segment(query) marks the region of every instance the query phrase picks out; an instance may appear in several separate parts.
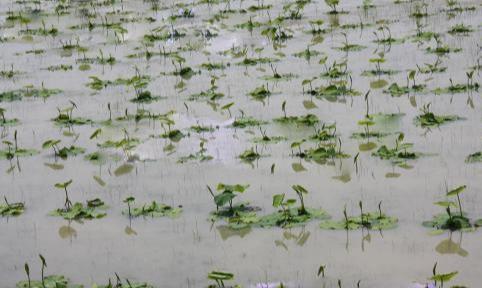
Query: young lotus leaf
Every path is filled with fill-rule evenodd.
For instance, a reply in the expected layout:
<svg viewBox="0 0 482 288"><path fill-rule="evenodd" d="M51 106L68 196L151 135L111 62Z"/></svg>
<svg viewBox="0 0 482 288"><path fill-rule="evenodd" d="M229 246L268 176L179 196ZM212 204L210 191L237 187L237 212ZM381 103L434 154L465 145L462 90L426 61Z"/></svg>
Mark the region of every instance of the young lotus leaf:
<svg viewBox="0 0 482 288"><path fill-rule="evenodd" d="M295 207L287 208L284 210L277 211L277 212L260 217L259 221L256 225L264 228L275 227L289 228L304 225L309 222L313 220L322 220L329 219L330 217L327 212L322 209L308 208L307 206L305 209L306 213L300 213L300 209ZM293 199L289 199L291 203L295 202L297 201Z"/></svg>
<svg viewBox="0 0 482 288"><path fill-rule="evenodd" d="M348 158L351 156L341 151L341 150L336 148L334 144L329 144L329 145L312 148L307 149L301 152L295 154L295 155L308 161L313 161L319 164L325 164L328 160L337 158L339 159Z"/></svg>
<svg viewBox="0 0 482 288"><path fill-rule="evenodd" d="M460 186L448 192L447 192L446 196L456 196L463 192L466 188L466 185L461 185L463 186Z"/></svg>
<svg viewBox="0 0 482 288"><path fill-rule="evenodd" d="M57 156L58 156L63 159L67 159L70 156L74 156L85 153L86 150L85 149L81 147L77 147L72 145L73 146L68 147L64 147L59 150L57 154Z"/></svg>
<svg viewBox="0 0 482 288"><path fill-rule="evenodd" d="M260 158L262 156L252 148L245 150L243 153L238 156L241 160L248 162L251 162L255 160Z"/></svg>
<svg viewBox="0 0 482 288"><path fill-rule="evenodd" d="M468 163L473 163L482 162L482 152L480 151L469 155L469 156L466 157L465 162Z"/></svg>
<svg viewBox="0 0 482 288"><path fill-rule="evenodd" d="M300 116L291 116L278 118L274 119L274 121L282 124L295 124L307 126L313 126L318 123L319 123L319 120L317 116L313 114L306 114L308 115Z"/></svg>
<svg viewBox="0 0 482 288"><path fill-rule="evenodd" d="M363 213L363 217L359 216L347 217L347 219L338 221L334 221L330 220L321 222L320 227L323 229L340 230L344 229L349 230L354 230L362 228L366 228L372 230L385 230L392 229L396 227L398 222L398 219L394 217L390 217L382 213L376 212L371 212L367 213Z"/></svg>
<svg viewBox="0 0 482 288"><path fill-rule="evenodd" d="M34 149L29 149L17 148L19 149L14 150L16 149L8 150L9 149L0 150L0 159L12 159L15 157L25 157L37 155L40 152Z"/></svg>
<svg viewBox="0 0 482 288"><path fill-rule="evenodd" d="M450 281L451 279L455 277L458 273L457 271L453 272L444 274L437 274L431 277L430 280L431 280L443 283L446 282Z"/></svg>
<svg viewBox="0 0 482 288"><path fill-rule="evenodd" d="M178 142L183 138L186 136L179 130L175 129L176 130L170 130L170 131L165 133L161 135L162 138L166 138L172 140L170 141Z"/></svg>
<svg viewBox="0 0 482 288"><path fill-rule="evenodd" d="M134 217L145 216L158 217L162 217L167 216L173 218L178 217L183 210L179 207L173 207L162 203L158 203L155 201L153 201L149 204L145 204L140 207L133 207L131 210L131 216ZM123 211L123 214L128 214L128 211Z"/></svg>
<svg viewBox="0 0 482 288"><path fill-rule="evenodd" d="M233 204L232 208L228 207L224 207L220 208L216 211L211 212L210 215L209 220L212 221L222 220L226 221L228 228L237 230L247 228L245 227L250 227L259 222L259 218L256 213L256 211L261 210L257 207L249 206L248 203L242 203L238 204Z"/></svg>
<svg viewBox="0 0 482 288"><path fill-rule="evenodd" d="M153 288L155 287L147 283L122 283L124 284L114 285L116 286L108 285L94 285L92 288L132 288ZM67 288L69 288L68 286Z"/></svg>
<svg viewBox="0 0 482 288"><path fill-rule="evenodd" d="M92 200L87 201L85 207L83 203L76 202L70 209L60 208L55 210L49 213L50 216L58 216L62 217L67 220L79 220L88 219L86 220L104 218L107 214L101 210L105 210L107 208L101 200L96 198Z"/></svg>
<svg viewBox="0 0 482 288"><path fill-rule="evenodd" d="M249 93L249 94L253 99L258 101L262 101L268 97L272 94L265 85L261 85L263 86L258 87Z"/></svg>
<svg viewBox="0 0 482 288"><path fill-rule="evenodd" d="M217 280L221 280L225 281L234 279L234 274L226 272L218 271L213 271L208 274L208 279Z"/></svg>
<svg viewBox="0 0 482 288"><path fill-rule="evenodd" d="M454 121L464 119L460 117L455 115L435 115L435 114L431 112L427 112L421 115L420 115L415 118L415 122L416 124L421 126L422 127L432 127L441 125L447 122L452 122Z"/></svg>
<svg viewBox="0 0 482 288"><path fill-rule="evenodd" d="M403 164L406 160L415 159L419 158L420 153L412 152L409 151L413 145L412 143L403 143L404 138L404 134L401 132L395 142L395 148L389 148L385 145L383 145L375 152L371 155L376 156L382 159L390 160L394 163L399 165Z"/></svg>
<svg viewBox="0 0 482 288"><path fill-rule="evenodd" d="M196 161L203 162L212 160L213 158L212 156L204 154L204 152L201 152L199 151L194 154L190 154L186 156L183 156L178 159L177 163L185 163L191 161Z"/></svg>
<svg viewBox="0 0 482 288"><path fill-rule="evenodd" d="M324 99L330 102L334 102L338 100L338 97L343 96L357 96L361 93L357 91L346 86L346 83L342 82L343 83L337 84L339 85L333 84L326 86L321 86L313 90L308 91L309 94L321 99Z"/></svg>
<svg viewBox="0 0 482 288"><path fill-rule="evenodd" d="M64 276L60 275L50 275L44 277L43 281L41 280L21 281L16 284L16 288L83 288L83 286L81 285L71 284L69 280L69 279Z"/></svg>
<svg viewBox="0 0 482 288"><path fill-rule="evenodd" d="M255 126L259 126L267 123L264 121L259 120L252 117L243 117L235 119L231 126L234 128L243 128Z"/></svg>
<svg viewBox="0 0 482 288"><path fill-rule="evenodd" d="M16 216L21 215L24 211L25 207L24 203L9 203L6 201L5 200L5 204L0 204L0 215L3 216Z"/></svg>
<svg viewBox="0 0 482 288"><path fill-rule="evenodd" d="M447 213L442 213L433 217L433 219L429 221L425 221L421 224L426 227L431 228L438 230L447 230L454 231L458 230L467 231L472 231L473 226L468 218L462 215L450 215Z"/></svg>
<svg viewBox="0 0 482 288"><path fill-rule="evenodd" d="M208 274L208 279L216 281L216 285L209 285L208 288L222 288L226 287L226 288L230 287L235 288L242 288L238 285L232 286L226 286L223 281L229 281L234 279L234 274L227 272L217 271L213 271Z"/></svg>

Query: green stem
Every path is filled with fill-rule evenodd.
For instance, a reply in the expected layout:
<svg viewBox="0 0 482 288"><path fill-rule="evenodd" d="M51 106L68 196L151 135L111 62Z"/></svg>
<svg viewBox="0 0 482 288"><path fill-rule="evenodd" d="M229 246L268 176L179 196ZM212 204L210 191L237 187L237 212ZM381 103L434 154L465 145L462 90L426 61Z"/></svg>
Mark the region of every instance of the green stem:
<svg viewBox="0 0 482 288"><path fill-rule="evenodd" d="M457 197L459 208L460 215L462 218L463 213L462 215L462 208L460 198L458 193L457 192Z"/></svg>

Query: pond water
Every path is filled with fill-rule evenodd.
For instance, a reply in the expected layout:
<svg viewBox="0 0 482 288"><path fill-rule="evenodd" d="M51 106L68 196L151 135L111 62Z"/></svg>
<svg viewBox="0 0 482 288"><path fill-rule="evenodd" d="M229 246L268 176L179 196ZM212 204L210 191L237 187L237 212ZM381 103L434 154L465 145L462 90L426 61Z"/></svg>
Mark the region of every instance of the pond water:
<svg viewBox="0 0 482 288"><path fill-rule="evenodd" d="M227 271L235 276L224 284L250 287L332 287L357 287L397 287L423 287L430 283L435 262L439 274L457 271L449 285L480 286L481 243L482 165L482 113L480 90L482 4L479 0L457 1L341 1L332 8L324 1L226 1L86 0L40 1L0 1L0 131L0 190L9 203L24 203L22 215L0 218L0 287L12 287L27 279L23 265L28 262L32 279L40 280L40 253L47 261L46 274L62 275L87 287L119 278L160 287L207 287L216 282L207 276L212 271ZM93 210L107 213L98 219L65 218L48 215L54 210L67 211L63 182L72 203L100 198L105 204ZM352 218L371 211L393 217L395 224L380 230L361 219L362 228L345 230L344 211ZM207 185L216 193L228 193L234 204L247 203L238 215L240 219L213 217L216 207ZM126 198L133 196L132 209L154 201L180 209L176 215L130 217ZM421 225L440 213L454 217L462 211L469 226L434 229ZM306 207L323 209L333 220L308 218L296 224L291 216L302 216L301 199ZM243 193L217 187L218 183L250 185ZM265 214L281 216L276 225L262 225ZM285 201L273 208L273 196L285 193ZM465 184L464 193L446 193ZM307 190L297 194L292 185L301 185ZM229 200L217 205L229 212ZM324 278L318 269L324 265Z"/></svg>

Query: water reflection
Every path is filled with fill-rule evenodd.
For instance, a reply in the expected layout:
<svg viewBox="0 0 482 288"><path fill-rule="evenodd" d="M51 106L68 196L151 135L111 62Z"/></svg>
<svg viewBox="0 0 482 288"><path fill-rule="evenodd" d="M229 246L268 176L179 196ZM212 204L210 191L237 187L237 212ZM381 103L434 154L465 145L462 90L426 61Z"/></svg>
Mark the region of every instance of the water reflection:
<svg viewBox="0 0 482 288"><path fill-rule="evenodd" d="M137 232L135 230L131 229L133 228L129 225L125 227L124 231L126 235L133 236L137 236Z"/></svg>
<svg viewBox="0 0 482 288"><path fill-rule="evenodd" d="M244 237L252 231L251 227L245 227L238 229L233 229L226 225L221 225L216 227L222 239L222 240L226 240L231 237L236 236L240 236L238 237L242 238Z"/></svg>
<svg viewBox="0 0 482 288"><path fill-rule="evenodd" d="M464 249L461 247L462 243L462 237L463 233L461 232L460 232L458 241L456 242L453 241L452 238L453 233L451 231L449 234L449 238L442 241L435 247L435 249L438 253L443 254L455 254L464 257L468 256L469 253Z"/></svg>
<svg viewBox="0 0 482 288"><path fill-rule="evenodd" d="M71 226L71 222L69 221L67 225L64 225L59 228L58 233L61 239L68 239L71 241L75 238L77 237L77 231L73 228Z"/></svg>
<svg viewBox="0 0 482 288"><path fill-rule="evenodd" d="M305 227L303 227L301 231L297 234L290 231L292 230L284 230L282 235L283 237L282 239L273 241L275 242L276 247L281 247L288 251L288 245L284 242L290 242L294 243L299 246L304 246L308 240L311 234L309 231L305 231Z"/></svg>

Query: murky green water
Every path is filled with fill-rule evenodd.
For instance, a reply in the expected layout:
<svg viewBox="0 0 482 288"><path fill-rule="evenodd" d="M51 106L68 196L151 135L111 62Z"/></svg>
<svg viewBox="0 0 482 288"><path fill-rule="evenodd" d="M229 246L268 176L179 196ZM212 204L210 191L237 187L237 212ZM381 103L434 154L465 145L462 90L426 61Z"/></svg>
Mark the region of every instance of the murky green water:
<svg viewBox="0 0 482 288"><path fill-rule="evenodd" d="M14 133L17 131L17 147L35 149L40 153L27 157L9 157L0 153L0 192L11 202L25 202L25 213L17 217L3 217L0 222L0 287L10 287L25 279L24 263L28 261L33 279L40 279L40 252L47 260L47 274L61 274L90 288L93 283L106 283L115 273L136 282L149 282L156 287L207 287L211 282L206 277L213 269L235 273L235 282L245 287L256 287L256 283L283 282L287 287L336 287L340 278L344 287L412 287L414 283L427 283L436 261L438 273L459 272L449 284L477 287L480 285L481 231L444 231L434 236L422 223L445 209L432 203L447 200L446 191L461 185L468 188L461 194L462 208L472 221L481 218L481 162L467 163L467 156L481 150L481 105L478 83L481 57L481 1L461 1L450 6L445 1L374 1L364 9L362 1L341 0L335 15L323 1L0 1L0 105L7 120L18 119L16 123L1 123L1 141L10 141L14 150ZM380 200L383 212L399 219L395 230L321 230L318 219L293 228L227 228L224 221L208 221L210 211L217 210L206 185L216 188L217 183L250 185L235 201L245 201L261 209L257 212L261 216L278 210L272 207L273 194L297 198L291 186L300 183L310 192L303 197L307 207L322 208L336 220L342 219L345 205L349 215L359 215L359 200L366 211L377 211ZM64 192L53 185L72 179L68 194L73 203L100 197L109 206L103 219L73 221L47 215L50 211L64 207ZM123 199L132 195L138 205L155 201L176 207L182 205L182 213L176 218L128 217ZM389 149L403 132L403 142L414 144L409 150L420 153L418 158L395 162L380 158L372 154L385 144ZM423 128L414 120L428 103L434 115L456 115L464 119ZM366 131L358 122L364 119L368 102L370 115L400 113L397 117L369 118L376 123L369 130L388 134L384 138L356 139L351 134ZM253 117L265 123L260 127L268 137L281 136L281 141L255 143L262 136L259 127L232 128L233 120ZM309 159L303 151L314 147L333 147L348 155L346 158ZM55 155L54 148L41 149L47 139L59 139L58 148L76 146L86 152L65 159ZM60 125L51 120L58 116L58 109L73 107L72 116L90 120L85 125ZM273 119L288 116L316 115L320 122L314 125L280 124ZM317 141L309 138L324 125L336 124L335 136L327 141ZM132 147L103 148L99 145L109 140L137 139ZM247 163L237 157L251 147L263 157ZM270 96L250 97L250 92L263 85L268 86ZM150 91L153 102L135 103L136 93ZM180 129L183 139L167 139L159 136L169 130ZM344 89L338 96L317 88L332 84ZM182 158L198 152L202 141L206 161ZM240 65L246 59L267 58L271 63ZM188 128L197 125L211 127L212 131L197 133ZM85 156L98 151L103 161L86 161ZM410 91L390 93L391 83ZM222 64L223 69L207 69L203 64ZM317 276L319 265L326 265L325 277ZM144 76L142 81L114 81ZM102 132L96 138L89 138L98 127ZM342 74L332 78L322 75L329 72ZM458 25L469 31L449 31ZM8 152L9 143L2 143L1 151ZM182 68L191 67L192 70L175 75ZM291 145L305 139L300 148ZM276 31L270 38L266 28ZM275 71L282 79L271 79ZM430 49L440 48L439 53L430 53Z"/></svg>

